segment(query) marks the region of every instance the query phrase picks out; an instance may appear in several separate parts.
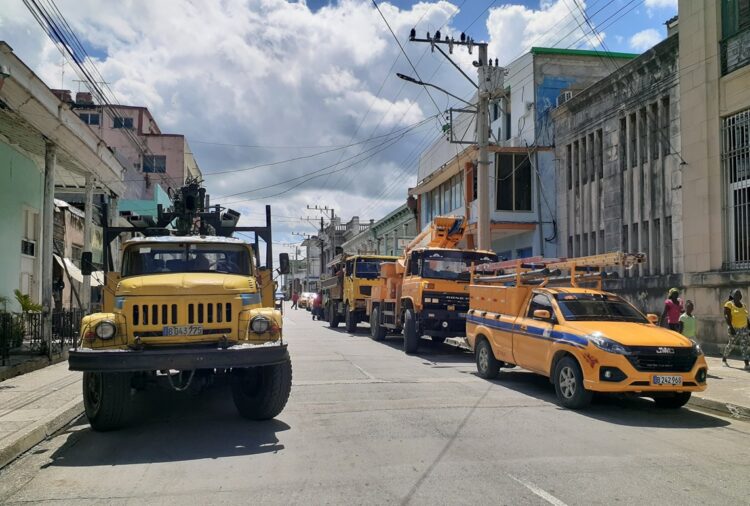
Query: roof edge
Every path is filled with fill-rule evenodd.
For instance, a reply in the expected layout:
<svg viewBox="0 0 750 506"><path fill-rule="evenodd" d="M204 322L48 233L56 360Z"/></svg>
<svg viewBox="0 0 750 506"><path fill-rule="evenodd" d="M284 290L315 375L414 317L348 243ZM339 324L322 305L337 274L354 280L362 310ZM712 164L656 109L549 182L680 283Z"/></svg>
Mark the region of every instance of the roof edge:
<svg viewBox="0 0 750 506"><path fill-rule="evenodd" d="M589 56L600 57L602 56L614 58L633 59L641 55L640 54L630 53L614 52L595 50L569 49L557 48L536 47L532 47L530 51L533 54L551 54L573 56Z"/></svg>

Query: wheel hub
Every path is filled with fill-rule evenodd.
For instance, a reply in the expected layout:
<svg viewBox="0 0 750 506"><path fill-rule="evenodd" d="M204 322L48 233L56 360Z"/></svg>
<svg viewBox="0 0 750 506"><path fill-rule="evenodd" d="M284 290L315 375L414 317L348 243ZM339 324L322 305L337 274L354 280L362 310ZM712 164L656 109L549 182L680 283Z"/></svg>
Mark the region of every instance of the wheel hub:
<svg viewBox="0 0 750 506"><path fill-rule="evenodd" d="M560 372L559 383L561 392L565 398L570 398L574 396L576 391L576 379L574 373L570 367L563 367Z"/></svg>

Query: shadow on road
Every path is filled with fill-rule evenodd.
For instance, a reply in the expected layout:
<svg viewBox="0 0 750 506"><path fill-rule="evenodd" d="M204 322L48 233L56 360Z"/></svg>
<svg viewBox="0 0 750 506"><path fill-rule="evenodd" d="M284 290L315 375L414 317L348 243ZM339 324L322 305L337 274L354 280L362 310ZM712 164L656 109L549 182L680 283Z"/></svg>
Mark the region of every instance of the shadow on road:
<svg viewBox="0 0 750 506"><path fill-rule="evenodd" d="M638 427L669 428L702 428L727 426L731 423L723 419L685 408L674 410L657 408L651 399L632 396L595 394L592 404L588 408L576 411L579 415L619 425ZM497 379L490 382L552 404L558 405L554 387L547 378L522 369L502 370Z"/></svg>
<svg viewBox="0 0 750 506"><path fill-rule="evenodd" d="M68 431L69 436L65 444L51 456L52 461L45 466L65 466L76 467L171 462L273 453L284 450L284 445L279 443L277 434L291 428L281 420L252 421L241 418L234 407L229 389L223 386L216 386L199 395L166 391L160 389L143 393L136 398L131 425L119 431L101 433L92 431L84 417L79 418Z"/></svg>

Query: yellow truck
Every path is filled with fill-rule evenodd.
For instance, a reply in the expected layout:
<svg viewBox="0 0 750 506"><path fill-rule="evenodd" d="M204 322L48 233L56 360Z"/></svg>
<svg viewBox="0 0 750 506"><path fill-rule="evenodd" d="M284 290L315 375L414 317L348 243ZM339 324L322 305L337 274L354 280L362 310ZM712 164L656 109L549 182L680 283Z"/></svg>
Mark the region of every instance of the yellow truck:
<svg viewBox="0 0 750 506"><path fill-rule="evenodd" d="M465 220L459 217L440 216L435 218L430 227L412 241L405 250L404 256L396 261L382 264L379 282L373 287L371 296L366 300L366 308L370 323L372 339L382 341L388 333L403 332L405 353L416 353L422 336L429 336L432 341L443 342L448 336L465 336L465 319L469 304L469 270L472 266L498 261L495 252L463 249L457 247L465 233Z"/></svg>
<svg viewBox="0 0 750 506"><path fill-rule="evenodd" d="M607 275L605 268L611 266L629 267L646 260L643 255L618 253L562 260L521 261L483 266L474 273L470 291L470 306L467 317L467 343L474 352L479 377L496 378L501 368L518 366L549 378L555 389L559 401L565 408L578 409L588 405L594 392L631 394L653 398L658 407L679 408L689 401L692 392L705 390L708 370L700 345L677 333L657 326L658 315L645 315L619 296L602 290L602 281Z"/></svg>
<svg viewBox="0 0 750 506"><path fill-rule="evenodd" d="M129 217L131 222L147 225L139 228L104 229L108 240L125 232L146 234L123 242L121 270L108 274L104 312L88 315L82 321L79 343L69 353L69 369L83 372L83 398L86 416L94 430L112 430L127 424L133 394L158 381L167 383L177 390L211 383L218 378L228 378L235 405L242 416L255 420L276 417L285 406L291 389L292 367L286 343L282 340L282 315L273 306L273 285L269 206L266 227L236 227L239 215L220 208L206 209L201 200L205 197L195 182L179 191L172 209L164 213L160 207L158 220ZM240 229L257 233L254 245L228 236ZM257 254L258 236L266 241L266 267L261 266ZM179 232L195 232L199 234L167 235L165 227L175 221ZM288 272L288 255L280 254L278 272Z"/></svg>
<svg viewBox="0 0 750 506"><path fill-rule="evenodd" d="M359 322L366 321L366 306L365 299L371 295L372 286L379 284L380 264L393 261L399 257L376 255L338 255L327 266L329 276L320 282L323 293L326 318L331 328L335 328L344 320L346 332L354 333Z"/></svg>

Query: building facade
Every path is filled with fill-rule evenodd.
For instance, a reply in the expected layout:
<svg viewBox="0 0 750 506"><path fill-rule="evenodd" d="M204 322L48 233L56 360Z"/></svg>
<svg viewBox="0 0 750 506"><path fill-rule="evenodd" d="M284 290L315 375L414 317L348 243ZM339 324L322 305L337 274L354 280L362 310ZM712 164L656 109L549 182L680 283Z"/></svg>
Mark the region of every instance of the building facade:
<svg viewBox="0 0 750 506"><path fill-rule="evenodd" d="M343 246L344 251L349 254L368 254L398 256L402 254L404 249L417 233L415 212L404 204L377 221L371 220L368 228L348 241Z"/></svg>
<svg viewBox="0 0 750 506"><path fill-rule="evenodd" d="M530 52L513 62L505 69L494 67L494 74L506 76L496 78L495 98L490 104L490 224L493 250L508 259L538 255L557 256L557 237L555 177L554 132L551 114L556 105L574 91L582 89L613 71L609 62L614 61L617 68L637 55L591 51L532 48ZM420 158L417 186L409 192L418 198L419 226L423 230L436 215L466 215L469 223L465 247L474 247L478 207L476 181L476 163L478 152L476 145L462 146L451 143L448 137L466 143L476 142L474 114L456 114L450 129L452 133L434 143Z"/></svg>

